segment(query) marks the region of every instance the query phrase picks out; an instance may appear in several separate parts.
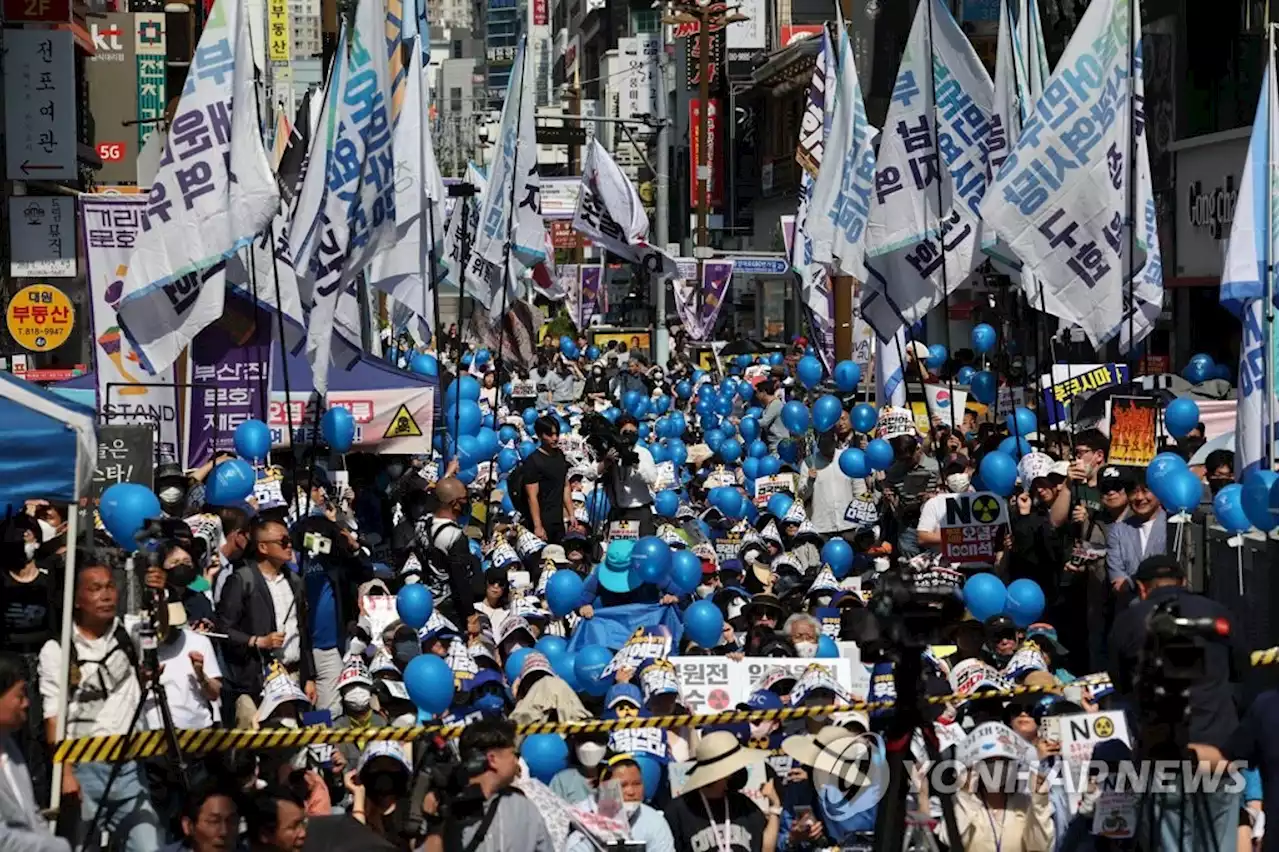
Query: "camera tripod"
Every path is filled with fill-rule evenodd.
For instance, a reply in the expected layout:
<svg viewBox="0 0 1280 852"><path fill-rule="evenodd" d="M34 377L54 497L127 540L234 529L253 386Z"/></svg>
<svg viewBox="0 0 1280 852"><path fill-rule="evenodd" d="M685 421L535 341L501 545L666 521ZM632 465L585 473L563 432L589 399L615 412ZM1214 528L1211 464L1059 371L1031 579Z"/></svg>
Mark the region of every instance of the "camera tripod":
<svg viewBox="0 0 1280 852"><path fill-rule="evenodd" d="M96 809L84 834L82 850L99 849L102 820L109 809L111 791L129 754L145 731L138 730L149 697L153 699L159 709L165 733L168 754L174 762L184 792L188 792L187 764L180 747L165 688L159 678L157 622L161 620L163 609L166 605L163 591L148 589L149 607L140 632L141 660L134 652L132 646L126 643L122 650L128 658L140 685L139 699L126 733L120 755L113 762Z"/></svg>

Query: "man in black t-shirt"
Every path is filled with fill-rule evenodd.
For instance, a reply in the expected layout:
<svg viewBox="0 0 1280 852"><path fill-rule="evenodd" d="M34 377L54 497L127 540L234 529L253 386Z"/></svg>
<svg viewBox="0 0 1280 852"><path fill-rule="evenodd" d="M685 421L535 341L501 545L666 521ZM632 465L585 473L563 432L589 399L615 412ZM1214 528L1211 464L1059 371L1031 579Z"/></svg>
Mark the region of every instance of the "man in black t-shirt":
<svg viewBox="0 0 1280 852"><path fill-rule="evenodd" d="M548 543L561 543L566 531L566 519L573 519L572 499L567 483L568 462L558 447L559 426L556 420L548 415L535 420L534 429L539 442L539 448L523 462L523 480L534 534Z"/></svg>

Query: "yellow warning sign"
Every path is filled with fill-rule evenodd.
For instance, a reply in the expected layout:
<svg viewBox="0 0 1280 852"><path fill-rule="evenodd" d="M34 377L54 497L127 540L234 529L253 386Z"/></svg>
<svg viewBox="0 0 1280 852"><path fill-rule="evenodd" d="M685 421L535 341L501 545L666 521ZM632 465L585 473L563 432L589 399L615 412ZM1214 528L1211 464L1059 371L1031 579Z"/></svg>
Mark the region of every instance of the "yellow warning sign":
<svg viewBox="0 0 1280 852"><path fill-rule="evenodd" d="M384 439L399 438L422 437L423 433L405 404L402 404L393 417L383 437Z"/></svg>

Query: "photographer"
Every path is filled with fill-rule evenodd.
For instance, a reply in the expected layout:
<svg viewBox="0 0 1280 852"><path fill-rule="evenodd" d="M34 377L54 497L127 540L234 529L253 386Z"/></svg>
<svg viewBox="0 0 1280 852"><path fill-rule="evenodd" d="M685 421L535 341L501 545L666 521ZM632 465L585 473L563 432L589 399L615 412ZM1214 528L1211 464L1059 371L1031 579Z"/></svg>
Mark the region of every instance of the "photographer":
<svg viewBox="0 0 1280 852"><path fill-rule="evenodd" d="M513 724L504 719L485 718L468 725L459 740L461 781L465 786L464 792L445 803L440 795L433 792L423 806L426 811L444 815L444 819L433 825L425 848L430 852L551 852L555 848L542 817L536 807L512 786L520 771Z"/></svg>
<svg viewBox="0 0 1280 852"><path fill-rule="evenodd" d="M616 424L622 447L610 448L597 466L598 475L602 478L610 499L610 522L632 522L638 524L640 536L654 535L656 529L652 509L653 497L652 488L657 479L657 468L649 450L638 445L638 420L627 413L617 419Z"/></svg>

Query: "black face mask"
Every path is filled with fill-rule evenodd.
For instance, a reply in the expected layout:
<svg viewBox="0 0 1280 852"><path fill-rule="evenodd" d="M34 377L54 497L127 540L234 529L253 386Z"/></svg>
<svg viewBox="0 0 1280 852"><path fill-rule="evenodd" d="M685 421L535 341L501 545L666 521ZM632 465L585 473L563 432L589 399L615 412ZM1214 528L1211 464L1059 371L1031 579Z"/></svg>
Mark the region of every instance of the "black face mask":
<svg viewBox="0 0 1280 852"><path fill-rule="evenodd" d="M400 670L404 671L410 661L421 654L422 652L420 643L415 639L409 640L397 641L393 643L393 658L395 663Z"/></svg>
<svg viewBox="0 0 1280 852"><path fill-rule="evenodd" d="M728 778L727 787L729 791L740 792L746 785L749 777L747 769L743 769L736 772Z"/></svg>
<svg viewBox="0 0 1280 852"><path fill-rule="evenodd" d="M632 431L625 432L621 432L620 437L623 443L629 446L634 446L638 441L639 437L638 432Z"/></svg>

